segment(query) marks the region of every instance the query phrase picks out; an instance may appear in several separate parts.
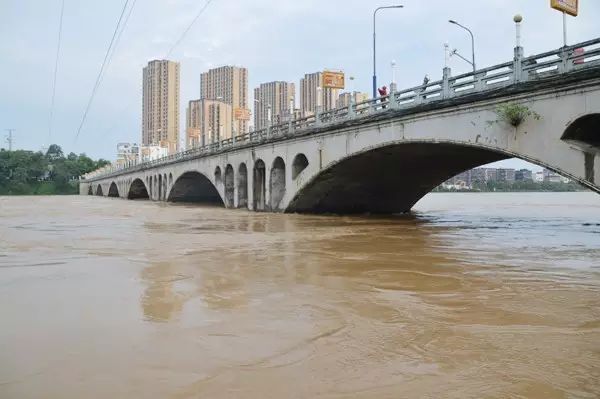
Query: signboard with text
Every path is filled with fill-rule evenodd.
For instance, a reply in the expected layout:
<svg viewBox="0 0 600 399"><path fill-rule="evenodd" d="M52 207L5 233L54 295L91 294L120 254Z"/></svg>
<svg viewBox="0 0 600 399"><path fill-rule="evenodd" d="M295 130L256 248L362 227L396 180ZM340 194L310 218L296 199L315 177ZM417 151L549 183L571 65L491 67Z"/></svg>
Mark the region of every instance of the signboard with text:
<svg viewBox="0 0 600 399"><path fill-rule="evenodd" d="M564 12L572 16L578 16L578 0L551 0L551 7L562 12Z"/></svg>
<svg viewBox="0 0 600 399"><path fill-rule="evenodd" d="M237 120L244 120L246 121L250 120L250 116L251 114L249 109L243 108L235 108L234 111L234 119Z"/></svg>
<svg viewBox="0 0 600 399"><path fill-rule="evenodd" d="M323 88L345 89L344 74L343 72L328 71L324 71L322 75L323 77Z"/></svg>

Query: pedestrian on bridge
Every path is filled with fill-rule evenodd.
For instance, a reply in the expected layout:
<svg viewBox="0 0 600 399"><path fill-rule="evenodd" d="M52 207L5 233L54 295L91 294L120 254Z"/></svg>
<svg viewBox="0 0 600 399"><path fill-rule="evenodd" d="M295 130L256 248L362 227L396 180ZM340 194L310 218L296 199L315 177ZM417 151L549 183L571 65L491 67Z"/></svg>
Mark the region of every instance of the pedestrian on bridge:
<svg viewBox="0 0 600 399"><path fill-rule="evenodd" d="M384 110L387 106L385 104L387 101L388 100L387 95L388 95L387 88L388 87L384 86L383 87L378 89L379 94L381 99L380 100L381 104L382 102L382 108L384 108Z"/></svg>

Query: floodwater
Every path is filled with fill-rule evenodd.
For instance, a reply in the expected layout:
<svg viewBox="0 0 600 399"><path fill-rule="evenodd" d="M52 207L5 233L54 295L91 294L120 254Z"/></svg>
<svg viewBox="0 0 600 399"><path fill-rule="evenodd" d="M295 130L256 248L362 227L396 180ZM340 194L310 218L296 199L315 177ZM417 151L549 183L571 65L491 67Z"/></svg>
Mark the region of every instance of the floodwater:
<svg viewBox="0 0 600 399"><path fill-rule="evenodd" d="M381 218L262 214L198 206L129 201L95 197L0 197L0 398L327 398L600 398L600 196L592 193L534 193L530 194L430 194L419 203L411 216Z"/></svg>

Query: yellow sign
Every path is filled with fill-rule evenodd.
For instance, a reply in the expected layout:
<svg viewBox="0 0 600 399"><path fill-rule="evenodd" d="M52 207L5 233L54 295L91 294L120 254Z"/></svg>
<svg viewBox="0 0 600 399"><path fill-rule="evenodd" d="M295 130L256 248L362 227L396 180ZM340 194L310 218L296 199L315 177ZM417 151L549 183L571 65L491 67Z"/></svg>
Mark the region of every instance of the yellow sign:
<svg viewBox="0 0 600 399"><path fill-rule="evenodd" d="M324 71L322 77L323 75L323 87L325 88L344 89L345 87L344 76L344 72Z"/></svg>
<svg viewBox="0 0 600 399"><path fill-rule="evenodd" d="M246 120L244 121L250 120L250 117L251 113L249 109L241 108L235 108L234 111L234 119L237 120Z"/></svg>
<svg viewBox="0 0 600 399"><path fill-rule="evenodd" d="M564 12L572 16L578 16L578 0L551 0L551 7L562 12Z"/></svg>

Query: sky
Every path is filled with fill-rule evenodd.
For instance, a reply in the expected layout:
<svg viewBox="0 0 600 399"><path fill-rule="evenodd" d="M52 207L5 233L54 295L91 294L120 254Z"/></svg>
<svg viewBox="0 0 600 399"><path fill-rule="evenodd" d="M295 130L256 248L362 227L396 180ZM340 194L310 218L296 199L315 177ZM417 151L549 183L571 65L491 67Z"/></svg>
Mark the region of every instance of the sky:
<svg viewBox="0 0 600 399"><path fill-rule="evenodd" d="M379 84L390 83L392 74L391 61L396 60L396 79L399 89L419 85L427 73L432 80L440 79L444 65L444 42L469 58L470 38L467 32L446 22L453 19L467 26L475 33L477 67L491 66L512 59L514 43L514 14L522 14L522 42L526 56L562 47L562 14L550 8L550 0L389 0L213 0L168 58L181 63L180 135L185 133L185 107L188 101L199 97L200 73L212 67L231 64L247 67L249 71L249 93L262 82L282 80L298 83L303 74L329 69L340 69L355 79L349 89L370 92L372 71L372 11L379 6L403 3L404 9L384 10L377 15L377 50ZM61 0L0 0L0 147L7 148L4 129L15 128L13 148L38 150L52 143L60 144L65 152L85 153L95 158L115 159L117 142L141 142L142 69L150 59L164 58L205 4L207 0L138 0L129 2L130 17L120 37L79 136L77 131L125 0L65 0L61 48L59 55L54 114L51 135L49 125L55 60L57 47ZM568 17L568 43L572 44L600 36L600 0L581 0L579 17ZM454 56L449 63L454 75L470 71L470 65ZM506 167L533 167L521 160L506 160L499 164Z"/></svg>

